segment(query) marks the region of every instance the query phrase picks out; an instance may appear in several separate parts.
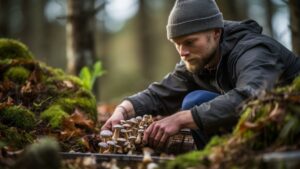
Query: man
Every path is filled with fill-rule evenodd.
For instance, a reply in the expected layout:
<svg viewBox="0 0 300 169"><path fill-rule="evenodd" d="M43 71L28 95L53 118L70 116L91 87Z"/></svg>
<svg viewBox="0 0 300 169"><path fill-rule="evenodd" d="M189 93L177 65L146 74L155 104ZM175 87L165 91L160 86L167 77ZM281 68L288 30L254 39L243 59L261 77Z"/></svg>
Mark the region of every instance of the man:
<svg viewBox="0 0 300 169"><path fill-rule="evenodd" d="M177 64L173 72L169 74L159 83L153 83L145 90L127 98L115 109L112 115L104 125L102 129L111 129L112 125L117 123L121 120L144 114L162 115L166 117L151 124L144 133L143 141L153 147L162 147L166 142L169 137L177 133L183 128L187 128L191 129L198 149L203 148L212 135L228 131L235 125L240 115L236 109L244 100L257 95L260 91L273 89L272 88L277 85L289 84L300 72L300 59L279 43L271 38L261 34L262 29L255 21L251 20L240 22L236 22L224 21L221 13L214 0L177 0L169 16L167 28L167 37L175 46L181 58L181 62Z"/></svg>

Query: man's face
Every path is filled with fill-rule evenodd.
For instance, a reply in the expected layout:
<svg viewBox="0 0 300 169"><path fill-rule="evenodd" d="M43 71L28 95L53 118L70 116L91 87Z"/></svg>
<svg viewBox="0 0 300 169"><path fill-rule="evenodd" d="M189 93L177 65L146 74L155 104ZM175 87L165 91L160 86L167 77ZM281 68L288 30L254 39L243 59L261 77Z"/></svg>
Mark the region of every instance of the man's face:
<svg viewBox="0 0 300 169"><path fill-rule="evenodd" d="M184 36L175 38L171 40L174 43L177 50L185 64L189 72L195 73L213 64L216 59L216 53L219 43L220 35L221 30L215 29L213 30L212 30L201 32L196 33Z"/></svg>

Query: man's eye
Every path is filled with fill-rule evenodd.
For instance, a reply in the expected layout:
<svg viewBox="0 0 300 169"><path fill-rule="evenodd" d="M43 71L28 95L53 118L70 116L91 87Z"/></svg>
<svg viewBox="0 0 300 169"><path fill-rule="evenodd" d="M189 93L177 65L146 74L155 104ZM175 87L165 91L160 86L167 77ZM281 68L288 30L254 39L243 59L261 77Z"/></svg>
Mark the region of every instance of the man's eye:
<svg viewBox="0 0 300 169"><path fill-rule="evenodd" d="M187 46L192 46L193 44L193 42L191 41L186 41L185 44Z"/></svg>

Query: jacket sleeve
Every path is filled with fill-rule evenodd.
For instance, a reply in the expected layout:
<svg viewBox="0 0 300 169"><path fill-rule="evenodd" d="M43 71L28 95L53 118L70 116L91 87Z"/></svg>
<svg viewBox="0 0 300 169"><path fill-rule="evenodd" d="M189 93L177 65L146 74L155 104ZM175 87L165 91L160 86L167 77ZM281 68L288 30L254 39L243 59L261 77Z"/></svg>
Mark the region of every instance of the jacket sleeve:
<svg viewBox="0 0 300 169"><path fill-rule="evenodd" d="M263 90L268 90L273 88L282 71L284 65L280 59L279 52L275 53L270 51L268 48L255 46L257 47L252 48L241 54L239 58L230 65L235 73L236 72L232 78L235 84L235 88L229 91L225 94L217 97L209 102L200 105L192 108L192 115L196 123L201 130L208 133L215 132L219 131L220 129L224 129L233 127L236 123L239 117L239 113L235 110L245 99L256 96Z"/></svg>
<svg viewBox="0 0 300 169"><path fill-rule="evenodd" d="M178 63L175 68L174 71L164 77L162 81L158 83L157 82L153 83L145 90L127 98L124 100L129 100L133 104L136 114L141 116L145 114L160 115L168 115L174 113L180 109L182 100L187 93L192 90L196 89L196 84L192 81L192 76L186 69L183 63Z"/></svg>

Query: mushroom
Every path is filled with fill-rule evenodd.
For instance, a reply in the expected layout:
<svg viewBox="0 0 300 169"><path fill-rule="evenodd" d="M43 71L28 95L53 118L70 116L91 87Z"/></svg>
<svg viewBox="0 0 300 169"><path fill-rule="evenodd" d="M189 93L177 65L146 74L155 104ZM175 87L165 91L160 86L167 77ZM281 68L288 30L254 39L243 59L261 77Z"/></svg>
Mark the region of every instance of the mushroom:
<svg viewBox="0 0 300 169"><path fill-rule="evenodd" d="M135 144L141 144L142 137L142 133L145 131L143 129L139 129L138 132L138 134L136 140L135 139Z"/></svg>
<svg viewBox="0 0 300 169"><path fill-rule="evenodd" d="M134 119L136 119L139 124L142 120L142 117L140 116L138 116Z"/></svg>
<svg viewBox="0 0 300 169"><path fill-rule="evenodd" d="M124 127L122 126L123 125L117 124L113 126L114 132L112 138L113 140L117 140L119 138L119 134L120 130Z"/></svg>
<svg viewBox="0 0 300 169"><path fill-rule="evenodd" d="M100 147L99 153L102 153L109 147L107 143L103 142L101 142L98 144Z"/></svg>
<svg viewBox="0 0 300 169"><path fill-rule="evenodd" d="M127 128L127 130L131 128L131 125L127 123L126 123L122 125L126 130Z"/></svg>
<svg viewBox="0 0 300 169"><path fill-rule="evenodd" d="M123 136L124 136L127 141L129 137L128 134L128 130L124 129L121 129L121 132Z"/></svg>
<svg viewBox="0 0 300 169"><path fill-rule="evenodd" d="M129 141L126 141L124 144L123 149L123 153L128 153L128 151L129 151L131 147Z"/></svg>
<svg viewBox="0 0 300 169"><path fill-rule="evenodd" d="M120 169L117 165L117 160L116 159L112 159L110 163L111 163L111 165L110 169Z"/></svg>
<svg viewBox="0 0 300 169"><path fill-rule="evenodd" d="M129 150L128 154L132 154L132 152L136 150L135 144L134 143L136 139L136 137L134 136L130 136L129 139L129 144L130 142L129 147L128 145Z"/></svg>
<svg viewBox="0 0 300 169"><path fill-rule="evenodd" d="M148 147L144 147L143 150L143 155L144 153L143 159L143 163L146 163L147 164L153 161L151 155L152 152L153 154L153 150L152 149Z"/></svg>
<svg viewBox="0 0 300 169"><path fill-rule="evenodd" d="M119 145L115 145L114 153L116 153L123 154L123 150L122 146Z"/></svg>
<svg viewBox="0 0 300 169"><path fill-rule="evenodd" d="M159 168L158 164L157 164L153 162L152 162L147 165L147 169L158 169Z"/></svg>
<svg viewBox="0 0 300 169"><path fill-rule="evenodd" d="M110 140L111 136L112 136L112 132L109 130L102 130L100 133L100 135L103 140L101 141L108 142L106 141Z"/></svg>
<svg viewBox="0 0 300 169"><path fill-rule="evenodd" d="M107 145L108 143L109 148L104 151L103 154L108 154L113 153L114 149L115 143L114 141L107 141Z"/></svg>

